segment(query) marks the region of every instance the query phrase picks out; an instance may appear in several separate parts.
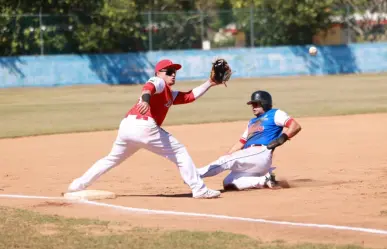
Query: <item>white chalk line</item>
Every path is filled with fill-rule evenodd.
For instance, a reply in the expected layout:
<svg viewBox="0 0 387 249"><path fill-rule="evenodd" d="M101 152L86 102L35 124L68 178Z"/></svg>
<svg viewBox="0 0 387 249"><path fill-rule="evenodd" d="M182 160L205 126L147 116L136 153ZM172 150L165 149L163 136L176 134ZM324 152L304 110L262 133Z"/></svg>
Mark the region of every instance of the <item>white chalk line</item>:
<svg viewBox="0 0 387 249"><path fill-rule="evenodd" d="M380 234L387 235L387 230L357 227L323 224L303 223L299 222L277 221L263 219L238 217L222 215L208 214L201 213L183 212L175 211L157 210L140 208L136 208L128 207L93 201L83 200L70 200L66 198L62 197L54 197L38 196L22 195L0 194L0 198L27 199L34 199L57 200L66 201L80 203L97 206L106 207L134 213L135 212L150 214L159 214L166 215L183 216L194 217L211 218L227 220L240 221L245 221L249 222L270 224L279 225L284 225L302 227L323 228L327 229L340 230L352 231L368 233L375 234Z"/></svg>

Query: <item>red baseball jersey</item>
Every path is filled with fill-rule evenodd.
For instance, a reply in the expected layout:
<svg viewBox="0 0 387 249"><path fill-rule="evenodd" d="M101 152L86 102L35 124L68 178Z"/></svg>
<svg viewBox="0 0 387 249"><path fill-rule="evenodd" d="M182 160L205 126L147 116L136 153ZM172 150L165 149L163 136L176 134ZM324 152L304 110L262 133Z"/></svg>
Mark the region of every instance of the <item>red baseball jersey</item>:
<svg viewBox="0 0 387 249"><path fill-rule="evenodd" d="M189 103L195 100L192 90L187 92L174 91L166 84L164 80L158 77L151 77L144 86L143 90L151 90L150 108L148 112L144 114L140 114L137 109L136 105L142 102L141 96L136 104L130 109L126 115L137 115L139 118L146 119L149 117L153 118L157 124L157 125L161 126L166 117L170 107L173 105L184 104Z"/></svg>

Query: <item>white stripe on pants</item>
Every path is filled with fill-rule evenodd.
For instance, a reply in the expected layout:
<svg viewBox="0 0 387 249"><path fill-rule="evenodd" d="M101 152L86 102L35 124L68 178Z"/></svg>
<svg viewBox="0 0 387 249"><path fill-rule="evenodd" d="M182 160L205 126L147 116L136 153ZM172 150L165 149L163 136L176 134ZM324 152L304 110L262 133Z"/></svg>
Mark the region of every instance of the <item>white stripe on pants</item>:
<svg viewBox="0 0 387 249"><path fill-rule="evenodd" d="M192 159L185 147L175 138L170 134L161 128L150 118L147 120L136 119L136 116L131 115L122 120L119 129L118 134L109 155L99 160L80 177L74 180L68 190L81 189L88 187L102 175L117 166L140 149L145 149L168 159L172 162L177 165L181 176L184 181L190 188L194 195L199 195L208 190L203 181L198 174Z"/></svg>

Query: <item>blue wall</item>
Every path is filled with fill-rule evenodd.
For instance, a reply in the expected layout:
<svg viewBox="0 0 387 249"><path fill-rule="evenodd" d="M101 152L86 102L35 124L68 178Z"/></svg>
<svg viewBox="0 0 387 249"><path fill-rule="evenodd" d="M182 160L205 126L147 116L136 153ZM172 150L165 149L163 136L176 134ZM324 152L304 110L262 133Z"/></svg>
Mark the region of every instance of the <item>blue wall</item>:
<svg viewBox="0 0 387 249"><path fill-rule="evenodd" d="M350 45L318 47L319 51L318 55L314 57L309 55L307 46L280 47L229 49L204 51L200 50L168 51L141 53L90 55L27 56L13 57L0 57L0 71L1 79L0 88L30 86L51 86L85 84L125 84L144 83L153 73L153 68L159 59L168 58L183 65L178 75L178 80L207 79L213 58L222 57L228 60L234 71L233 78L246 77L257 77L303 75L321 75L330 74L387 72L387 43L373 43L371 44L354 44Z"/></svg>

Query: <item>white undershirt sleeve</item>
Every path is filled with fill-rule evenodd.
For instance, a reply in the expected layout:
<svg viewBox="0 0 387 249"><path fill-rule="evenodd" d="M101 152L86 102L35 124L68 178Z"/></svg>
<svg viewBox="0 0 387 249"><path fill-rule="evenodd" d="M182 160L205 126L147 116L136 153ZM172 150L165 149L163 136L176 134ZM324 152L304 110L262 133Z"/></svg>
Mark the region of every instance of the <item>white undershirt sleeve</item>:
<svg viewBox="0 0 387 249"><path fill-rule="evenodd" d="M275 124L279 126L284 127L285 125L291 118L287 113L281 110L277 110L275 114L274 119Z"/></svg>
<svg viewBox="0 0 387 249"><path fill-rule="evenodd" d="M155 94L160 93L164 90L165 86L165 81L162 79L158 77L152 77L146 82L151 83L155 86L156 91Z"/></svg>
<svg viewBox="0 0 387 249"><path fill-rule="evenodd" d="M211 86L211 83L208 81L206 81L206 82L197 87L192 90L192 92L194 96L195 99L197 99L203 95Z"/></svg>
<svg viewBox="0 0 387 249"><path fill-rule="evenodd" d="M245 130L240 139L241 143L242 141L245 142L247 141L248 133L248 125Z"/></svg>

